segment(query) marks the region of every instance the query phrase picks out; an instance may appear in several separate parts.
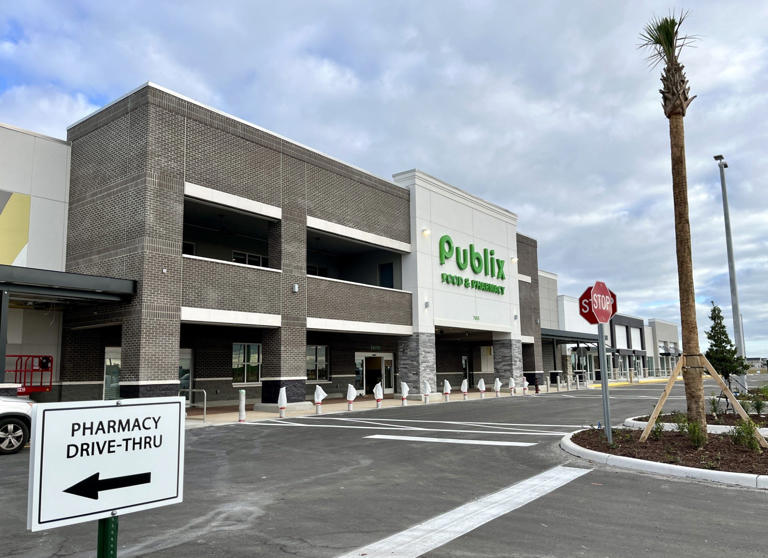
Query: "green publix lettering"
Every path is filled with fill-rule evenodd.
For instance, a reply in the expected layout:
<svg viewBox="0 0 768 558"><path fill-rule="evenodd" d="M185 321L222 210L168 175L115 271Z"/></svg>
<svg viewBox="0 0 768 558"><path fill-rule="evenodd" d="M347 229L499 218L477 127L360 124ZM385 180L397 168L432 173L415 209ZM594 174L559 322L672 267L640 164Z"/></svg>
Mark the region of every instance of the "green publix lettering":
<svg viewBox="0 0 768 558"><path fill-rule="evenodd" d="M504 265L505 261L503 259L495 258L495 250L484 249L480 252L476 251L474 244L470 244L468 249L455 246L450 235L443 235L439 241L439 252L440 264L444 265L446 261L450 259L455 255L455 259L457 266L460 270L464 270L469 266L476 275L482 273L486 276L494 277L501 280L505 280Z"/></svg>

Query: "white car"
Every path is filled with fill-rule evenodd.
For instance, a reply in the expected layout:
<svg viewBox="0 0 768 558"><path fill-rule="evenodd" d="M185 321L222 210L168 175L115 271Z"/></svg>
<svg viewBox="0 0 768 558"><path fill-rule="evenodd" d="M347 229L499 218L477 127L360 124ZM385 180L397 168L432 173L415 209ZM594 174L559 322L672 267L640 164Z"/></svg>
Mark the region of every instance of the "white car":
<svg viewBox="0 0 768 558"><path fill-rule="evenodd" d="M27 443L30 437L31 415L32 407L34 403L26 399L11 397L0 397L0 455L16 453L22 449Z"/></svg>

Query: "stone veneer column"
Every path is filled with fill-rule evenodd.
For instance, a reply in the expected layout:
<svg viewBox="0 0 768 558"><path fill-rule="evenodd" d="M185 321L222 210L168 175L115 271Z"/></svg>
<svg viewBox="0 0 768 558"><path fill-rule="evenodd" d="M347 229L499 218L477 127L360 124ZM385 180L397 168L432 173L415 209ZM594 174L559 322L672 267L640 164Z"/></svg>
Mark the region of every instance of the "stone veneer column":
<svg viewBox="0 0 768 558"><path fill-rule="evenodd" d="M285 386L289 403L306 401L306 326L307 304L306 249L306 163L283 154L282 159L282 220L279 228L280 243L275 242L278 231L276 227L270 228L269 249L276 253L279 244L282 274L281 279L282 323L280 328L268 330L263 337L262 403L276 403L280 388ZM269 253L271 267L272 265L273 253ZM298 292L294 292L294 285L298 285Z"/></svg>
<svg viewBox="0 0 768 558"><path fill-rule="evenodd" d="M415 393L421 393L423 388L423 382L429 381L433 392L437 392L435 333L415 333L407 337L398 338L398 367L400 381L407 383L411 391Z"/></svg>
<svg viewBox="0 0 768 558"><path fill-rule="evenodd" d="M500 378L505 384L511 376L517 381L522 379L522 342L519 340L512 339L511 334L499 333L493 333L494 374Z"/></svg>
<svg viewBox="0 0 768 558"><path fill-rule="evenodd" d="M516 382L522 381L523 375L522 341L513 339L512 342L513 371L513 376Z"/></svg>

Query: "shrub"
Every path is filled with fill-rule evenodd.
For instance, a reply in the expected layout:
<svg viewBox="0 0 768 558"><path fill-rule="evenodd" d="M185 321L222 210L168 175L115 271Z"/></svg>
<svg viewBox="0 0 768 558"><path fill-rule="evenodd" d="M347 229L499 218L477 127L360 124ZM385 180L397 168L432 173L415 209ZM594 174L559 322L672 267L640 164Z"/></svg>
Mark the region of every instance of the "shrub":
<svg viewBox="0 0 768 558"><path fill-rule="evenodd" d="M708 401L710 409L710 413L716 417L717 419L717 415L720 409L719 408L719 400L717 396L713 395L711 395Z"/></svg>
<svg viewBox="0 0 768 558"><path fill-rule="evenodd" d="M687 434L690 441L694 447L699 448L703 447L707 440L707 436L706 429L700 423L696 422L689 422L687 425Z"/></svg>
<svg viewBox="0 0 768 558"><path fill-rule="evenodd" d="M683 434L687 434L689 425L688 421L687 416L682 413L676 411L672 413L672 419L675 425L676 431Z"/></svg>
<svg viewBox="0 0 768 558"><path fill-rule="evenodd" d="M740 400L739 402L746 413L748 414L751 412L752 408L752 404L750 400L744 399L745 400Z"/></svg>
<svg viewBox="0 0 768 558"><path fill-rule="evenodd" d="M765 386L761 386L758 390L758 392L764 399L768 399L768 385L763 385Z"/></svg>
<svg viewBox="0 0 768 558"><path fill-rule="evenodd" d="M760 416L765 407L766 402L759 396L755 396L752 401L752 405L758 417Z"/></svg>
<svg viewBox="0 0 768 558"><path fill-rule="evenodd" d="M657 421L652 428L650 433L650 437L654 440L658 441L662 438L664 430L664 426L662 422Z"/></svg>
<svg viewBox="0 0 768 558"><path fill-rule="evenodd" d="M729 434L731 441L735 444L755 451L759 451L759 443L756 436L756 426L754 422L750 420L748 421L740 420L738 424L732 428Z"/></svg>

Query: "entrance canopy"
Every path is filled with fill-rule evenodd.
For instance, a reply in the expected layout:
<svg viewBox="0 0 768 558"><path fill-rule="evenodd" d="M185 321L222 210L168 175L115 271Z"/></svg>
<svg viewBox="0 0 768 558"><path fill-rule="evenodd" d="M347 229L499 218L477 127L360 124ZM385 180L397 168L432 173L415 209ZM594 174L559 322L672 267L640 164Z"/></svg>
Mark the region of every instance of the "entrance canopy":
<svg viewBox="0 0 768 558"><path fill-rule="evenodd" d="M11 299L35 302L66 303L89 301L121 301L132 297L136 290L136 282L132 280L46 270L5 265L0 265L0 290L8 293Z"/></svg>
<svg viewBox="0 0 768 558"><path fill-rule="evenodd" d="M541 328L541 335L542 339L547 339L553 341L557 344L598 343L598 338L596 334L587 333L545 328Z"/></svg>
<svg viewBox="0 0 768 558"><path fill-rule="evenodd" d="M68 306L99 302L117 302L131 298L136 293L136 281L130 280L5 265L0 265L0 364L1 372L5 371L6 347L8 336L8 315L10 307L26 309L62 308Z"/></svg>

